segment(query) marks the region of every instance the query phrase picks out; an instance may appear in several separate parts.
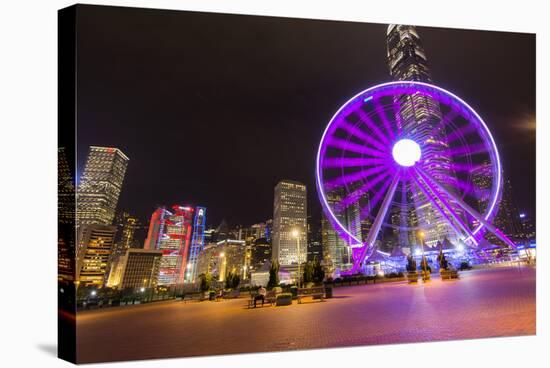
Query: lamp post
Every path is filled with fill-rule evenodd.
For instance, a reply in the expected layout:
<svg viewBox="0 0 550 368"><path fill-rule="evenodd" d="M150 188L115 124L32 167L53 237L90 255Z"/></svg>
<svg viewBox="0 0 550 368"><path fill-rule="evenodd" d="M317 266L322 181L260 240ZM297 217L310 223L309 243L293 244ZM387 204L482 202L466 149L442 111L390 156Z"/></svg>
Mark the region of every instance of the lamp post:
<svg viewBox="0 0 550 368"><path fill-rule="evenodd" d="M295 229L292 231L292 235L295 239L296 238L297 243L297 247L298 267L298 287L300 287L301 281L301 272L300 253L300 244L299 242L300 234L299 230Z"/></svg>
<svg viewBox="0 0 550 368"><path fill-rule="evenodd" d="M222 251L219 255L222 260L220 269L220 273L219 277L221 282L224 282L225 280L226 266L226 262L225 253L223 252ZM223 272L221 271L223 268Z"/></svg>
<svg viewBox="0 0 550 368"><path fill-rule="evenodd" d="M419 234L421 246L421 263L423 275L423 281L425 281L425 279L427 272L427 261L425 257L424 248L424 243L425 235L424 231L420 231Z"/></svg>

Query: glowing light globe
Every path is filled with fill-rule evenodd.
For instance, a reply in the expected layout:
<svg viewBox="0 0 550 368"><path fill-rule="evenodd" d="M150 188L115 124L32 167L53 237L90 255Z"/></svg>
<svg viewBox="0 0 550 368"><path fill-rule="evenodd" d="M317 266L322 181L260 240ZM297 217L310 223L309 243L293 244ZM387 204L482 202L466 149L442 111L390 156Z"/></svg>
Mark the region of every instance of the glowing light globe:
<svg viewBox="0 0 550 368"><path fill-rule="evenodd" d="M392 153L394 160L400 165L406 167L414 166L416 162L418 162L421 156L421 150L419 145L415 141L408 139L401 139L393 146Z"/></svg>

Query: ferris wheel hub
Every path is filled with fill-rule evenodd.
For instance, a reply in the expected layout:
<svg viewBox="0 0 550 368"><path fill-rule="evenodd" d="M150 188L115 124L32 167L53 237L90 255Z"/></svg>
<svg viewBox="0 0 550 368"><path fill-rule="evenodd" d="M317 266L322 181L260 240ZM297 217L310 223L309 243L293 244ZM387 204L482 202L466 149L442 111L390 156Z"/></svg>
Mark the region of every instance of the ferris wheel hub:
<svg viewBox="0 0 550 368"><path fill-rule="evenodd" d="M421 150L419 145L414 141L410 139L401 139L393 146L392 153L394 160L400 165L406 167L410 167L420 160L421 154Z"/></svg>

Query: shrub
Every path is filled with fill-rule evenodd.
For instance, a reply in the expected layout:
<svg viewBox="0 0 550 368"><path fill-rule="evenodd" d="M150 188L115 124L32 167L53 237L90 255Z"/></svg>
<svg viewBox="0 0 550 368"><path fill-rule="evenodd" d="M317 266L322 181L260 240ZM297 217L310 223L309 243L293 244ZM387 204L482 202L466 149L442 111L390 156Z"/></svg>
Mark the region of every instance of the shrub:
<svg viewBox="0 0 550 368"><path fill-rule="evenodd" d="M278 278L279 267L278 263L275 261L272 262L269 272L269 275L268 288L272 288L278 285L279 283L279 276Z"/></svg>
<svg viewBox="0 0 550 368"><path fill-rule="evenodd" d="M417 270L416 260L414 258L410 253L407 257L407 263L406 270L409 272L413 272Z"/></svg>
<svg viewBox="0 0 550 368"><path fill-rule="evenodd" d="M276 296L276 304L277 306L286 305L290 305L292 304L292 300L293 298L291 293L282 293Z"/></svg>
<svg viewBox="0 0 550 368"><path fill-rule="evenodd" d="M210 290L211 286L212 278L211 274L208 272L205 274L201 274L199 275L200 285L200 290L204 292Z"/></svg>

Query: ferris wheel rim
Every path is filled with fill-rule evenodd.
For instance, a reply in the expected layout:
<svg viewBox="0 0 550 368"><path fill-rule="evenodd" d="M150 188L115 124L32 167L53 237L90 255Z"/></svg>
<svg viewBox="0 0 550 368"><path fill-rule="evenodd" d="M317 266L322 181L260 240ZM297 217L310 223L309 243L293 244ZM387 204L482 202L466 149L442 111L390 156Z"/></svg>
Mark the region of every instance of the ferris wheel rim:
<svg viewBox="0 0 550 368"><path fill-rule="evenodd" d="M350 232L346 227L341 224L328 203L325 193L324 187L320 173L322 171L321 164L321 154L325 148L325 139L336 119L341 113L360 97L365 95L372 91L386 87L399 85L410 86L421 86L429 89L430 88L442 94L450 97L466 108L468 112L472 114L481 125L483 131L489 139L490 147L496 162L496 189L493 194L487 211L483 216L488 222L493 214L498 200L501 195L502 185L502 169L498 149L493 136L487 125L481 116L465 101L455 94L441 87L429 83L412 81L393 81L375 85L368 88L357 93L340 106L338 110L333 114L322 135L316 157L316 166L315 171L317 191L320 197L323 210L330 212L328 218L331 223L336 224L337 231L345 234L348 239L352 239L355 243L364 246L363 242ZM466 237L465 241L472 240L476 240L471 238L478 233L484 226L481 222L472 230L471 235Z"/></svg>

